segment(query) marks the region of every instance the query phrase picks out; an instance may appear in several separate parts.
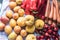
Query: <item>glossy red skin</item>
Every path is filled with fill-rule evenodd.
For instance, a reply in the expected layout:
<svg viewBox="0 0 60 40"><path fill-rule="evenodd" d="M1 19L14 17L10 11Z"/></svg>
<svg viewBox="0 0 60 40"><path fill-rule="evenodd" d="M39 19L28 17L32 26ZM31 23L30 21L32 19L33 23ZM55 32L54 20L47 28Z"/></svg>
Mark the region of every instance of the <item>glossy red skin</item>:
<svg viewBox="0 0 60 40"><path fill-rule="evenodd" d="M58 28L56 27L55 26L54 31L58 31Z"/></svg>

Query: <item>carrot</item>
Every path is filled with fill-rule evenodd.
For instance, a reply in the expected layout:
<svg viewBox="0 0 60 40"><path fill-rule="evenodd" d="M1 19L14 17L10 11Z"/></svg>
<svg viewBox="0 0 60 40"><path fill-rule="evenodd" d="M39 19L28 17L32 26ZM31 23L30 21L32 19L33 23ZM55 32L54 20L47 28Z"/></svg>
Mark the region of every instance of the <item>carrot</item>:
<svg viewBox="0 0 60 40"><path fill-rule="evenodd" d="M51 1L48 0L47 3L45 14L45 19L46 17L45 22L46 24L48 22L48 18L50 11L50 3L49 2Z"/></svg>
<svg viewBox="0 0 60 40"><path fill-rule="evenodd" d="M51 11L49 15L49 19L48 24L52 24L52 20L51 20L53 17L53 3L52 1L51 7Z"/></svg>
<svg viewBox="0 0 60 40"><path fill-rule="evenodd" d="M58 5L57 0L55 0L56 7L57 15L57 22L60 23L60 16L58 11L59 9L58 10Z"/></svg>
<svg viewBox="0 0 60 40"><path fill-rule="evenodd" d="M57 20L56 8L54 7L53 19L54 21Z"/></svg>
<svg viewBox="0 0 60 40"><path fill-rule="evenodd" d="M53 22L52 24L55 28L56 24L57 17L56 12L56 7L54 5L54 9L53 18Z"/></svg>
<svg viewBox="0 0 60 40"><path fill-rule="evenodd" d="M49 15L49 18L52 19L53 17L53 2L51 5L51 11Z"/></svg>
<svg viewBox="0 0 60 40"><path fill-rule="evenodd" d="M51 1L48 0L46 9L45 16L46 17L48 17L48 13L50 12L48 12L50 7L50 3L49 2Z"/></svg>

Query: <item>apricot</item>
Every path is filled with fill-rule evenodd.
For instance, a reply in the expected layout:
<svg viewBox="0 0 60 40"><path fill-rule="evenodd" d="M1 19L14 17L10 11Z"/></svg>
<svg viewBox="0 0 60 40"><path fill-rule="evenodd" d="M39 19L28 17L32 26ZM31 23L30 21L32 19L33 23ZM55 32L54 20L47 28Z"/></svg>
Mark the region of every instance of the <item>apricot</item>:
<svg viewBox="0 0 60 40"><path fill-rule="evenodd" d="M20 35L21 33L21 36L25 37L27 34L26 30L22 29L24 30L21 30Z"/></svg>
<svg viewBox="0 0 60 40"><path fill-rule="evenodd" d="M10 10L9 9L6 13L6 15L8 18L12 18L13 12Z"/></svg>
<svg viewBox="0 0 60 40"><path fill-rule="evenodd" d="M23 40L22 36L20 35L18 35L16 39L17 40Z"/></svg>
<svg viewBox="0 0 60 40"><path fill-rule="evenodd" d="M19 17L18 13L14 13L13 16L14 19L18 19Z"/></svg>
<svg viewBox="0 0 60 40"><path fill-rule="evenodd" d="M14 29L15 33L19 34L21 30L21 27L19 26L15 26Z"/></svg>
<svg viewBox="0 0 60 40"><path fill-rule="evenodd" d="M25 13L23 9L19 9L18 12L20 17L24 16L24 12Z"/></svg>
<svg viewBox="0 0 60 40"><path fill-rule="evenodd" d="M25 18L23 17L19 17L17 20L18 27L19 26L21 27L25 26Z"/></svg>
<svg viewBox="0 0 60 40"><path fill-rule="evenodd" d="M12 28L9 26L5 26L5 29L4 30L7 35L8 35L12 32Z"/></svg>
<svg viewBox="0 0 60 40"><path fill-rule="evenodd" d="M11 19L9 23L12 28L14 28L16 25L16 21L13 19Z"/></svg>
<svg viewBox="0 0 60 40"><path fill-rule="evenodd" d="M20 9L20 6L16 6L13 10L15 13L19 11L18 10Z"/></svg>
<svg viewBox="0 0 60 40"><path fill-rule="evenodd" d="M11 1L9 4L9 7L12 9L17 6L16 2Z"/></svg>
<svg viewBox="0 0 60 40"><path fill-rule="evenodd" d="M3 31L5 26L5 24L1 22L0 23L0 31Z"/></svg>

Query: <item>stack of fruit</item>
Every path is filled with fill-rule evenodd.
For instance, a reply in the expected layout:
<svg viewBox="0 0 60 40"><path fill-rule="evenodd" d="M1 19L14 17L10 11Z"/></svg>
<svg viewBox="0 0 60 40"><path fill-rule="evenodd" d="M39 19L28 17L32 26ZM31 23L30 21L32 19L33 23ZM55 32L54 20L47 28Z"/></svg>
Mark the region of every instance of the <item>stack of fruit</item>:
<svg viewBox="0 0 60 40"><path fill-rule="evenodd" d="M6 11L6 16L3 16L0 18L1 22L0 22L0 31L3 31L4 29L5 33L8 35L8 38L9 40L23 40L23 38L25 38L25 40L44 40L45 39L45 40L50 40L53 39L53 40L59 40L59 34L58 34L58 30L60 29L56 26L56 24L55 24L55 20L57 20L58 22L60 22L59 16L55 16L58 15L58 8L57 8L59 6L57 5L57 1L56 0L55 1L53 0L51 7L50 7L50 3L49 3L50 1L49 0L47 1L47 8L46 9L45 17L46 17L45 22L42 19L44 19L44 16L41 19L35 18L35 16L34 15L25 15L25 13L26 11L31 11L31 10L29 10L28 8L29 8L28 2L30 4L30 7L32 7L33 9L31 9L35 11L35 10L38 10L35 7L36 5L35 2L38 2L40 4L38 5L38 9L41 6L41 3L40 3L41 0L39 0L39 2L35 0L32 1L32 0L25 0L23 1L23 0L12 0L10 1L9 6L11 10ZM45 3L46 1L45 2L43 1L42 4L44 4L44 7L46 6L46 3ZM41 34L39 36L38 35L36 36L34 35L34 33ZM53 19L53 22L51 21L51 18ZM48 24L45 24L45 22L48 22ZM26 8L22 6L26 6ZM48 24L52 24L52 25L48 25ZM56 2L56 5L55 5L55 2ZM39 17L40 17L40 14L39 14ZM31 3L29 1L31 1ZM22 2L24 2L23 4ZM33 6L32 4L34 4ZM25 10L23 8L25 8ZM50 8L52 9L50 10ZM9 24L8 26L7 24ZM58 20L57 17L58 17ZM50 14L48 15L48 14ZM54 14L52 15L52 14ZM48 18L48 17L50 17ZM50 19L48 20L48 19ZM45 4L44 3L45 3ZM45 9L45 8L44 8ZM28 10L27 9L28 9ZM39 12L40 13L40 12ZM36 14L37 15L37 14ZM25 15L25 16L24 15ZM37 16L36 16L37 17ZM51 23L52 22L52 23Z"/></svg>
<svg viewBox="0 0 60 40"><path fill-rule="evenodd" d="M23 10L20 6L22 2L21 0L20 1L18 0L14 1L10 1L9 6L11 10L6 11L6 16L2 16L1 18L0 27L0 31L3 31L3 29L8 36L8 39L11 40L23 40L24 37L26 37L26 40L37 40L35 34L34 36L35 29L43 29L44 23L44 21L40 19L36 19L36 21L34 17L35 16L29 15L24 16L25 13L24 8ZM10 25L7 25L8 24Z"/></svg>
<svg viewBox="0 0 60 40"><path fill-rule="evenodd" d="M37 36L35 37L39 40L47 39L45 40L52 40L50 39L55 40L59 40L59 36L58 31L59 30L58 27L55 27L51 25L52 26L48 26L46 23L44 27L42 30L36 30L37 33L41 34L41 36Z"/></svg>

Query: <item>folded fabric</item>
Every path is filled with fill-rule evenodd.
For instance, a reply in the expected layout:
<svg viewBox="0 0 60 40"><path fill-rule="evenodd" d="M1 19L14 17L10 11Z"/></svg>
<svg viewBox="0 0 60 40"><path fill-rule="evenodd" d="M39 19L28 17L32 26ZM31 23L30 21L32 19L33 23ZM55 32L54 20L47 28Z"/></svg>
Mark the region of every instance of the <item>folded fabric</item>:
<svg viewBox="0 0 60 40"><path fill-rule="evenodd" d="M3 2L2 3L0 3L0 18L1 16L5 16L7 10L10 10L10 9L8 5L9 4L9 0L3 0ZM5 32L0 32L0 40L8 40L7 36L6 36ZM0 1L1 2L1 1Z"/></svg>
<svg viewBox="0 0 60 40"><path fill-rule="evenodd" d="M9 5L9 0L3 0L1 9L0 16L1 16L5 15L7 10L11 10L10 9L8 5Z"/></svg>

